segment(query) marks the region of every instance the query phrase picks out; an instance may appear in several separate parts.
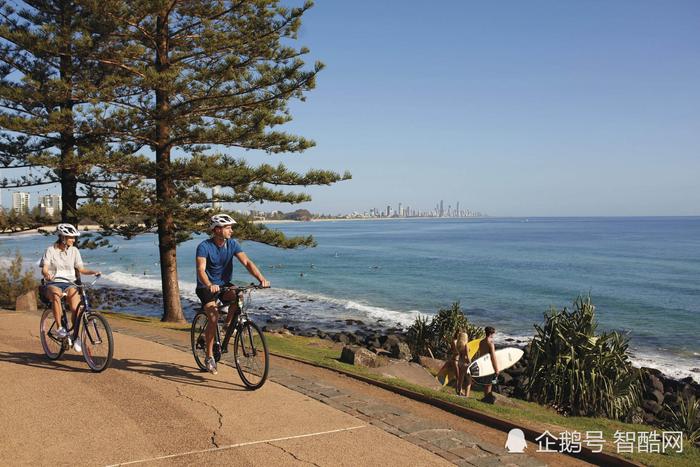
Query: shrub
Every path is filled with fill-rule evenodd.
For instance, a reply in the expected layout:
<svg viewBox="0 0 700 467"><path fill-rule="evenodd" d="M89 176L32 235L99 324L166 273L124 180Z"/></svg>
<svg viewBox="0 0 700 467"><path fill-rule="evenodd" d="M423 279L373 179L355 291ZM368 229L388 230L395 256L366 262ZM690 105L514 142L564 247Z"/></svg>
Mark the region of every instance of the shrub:
<svg viewBox="0 0 700 467"><path fill-rule="evenodd" d="M641 380L639 370L633 367L629 359L628 346L629 339L617 332L613 332L596 335L595 309L589 296L576 298L573 311L552 309L544 315L545 321L543 327L535 325L536 333L531 345L529 382L526 391L531 399L543 404L550 404L562 413L587 416L603 416L616 419L623 417L641 401Z"/></svg>
<svg viewBox="0 0 700 467"><path fill-rule="evenodd" d="M691 446L694 445L700 441L700 401L693 396L687 399L681 398L678 408L674 410L667 405L664 406L671 414L667 422L666 426L669 430L682 432L687 439Z"/></svg>
<svg viewBox="0 0 700 467"><path fill-rule="evenodd" d="M410 347L414 355L424 355L429 354L437 358L446 358L450 352L450 343L456 330L461 330L467 332L471 340L484 337L483 329L468 322L462 310L459 302L455 302L450 308L440 309L429 324L427 316L418 316L412 326L408 329L407 338Z"/></svg>
<svg viewBox="0 0 700 467"><path fill-rule="evenodd" d="M13 259L10 263L8 268L0 267L0 307L10 308L14 308L17 297L30 290L34 290L39 286L38 282L30 271L22 272L22 257L18 251Z"/></svg>

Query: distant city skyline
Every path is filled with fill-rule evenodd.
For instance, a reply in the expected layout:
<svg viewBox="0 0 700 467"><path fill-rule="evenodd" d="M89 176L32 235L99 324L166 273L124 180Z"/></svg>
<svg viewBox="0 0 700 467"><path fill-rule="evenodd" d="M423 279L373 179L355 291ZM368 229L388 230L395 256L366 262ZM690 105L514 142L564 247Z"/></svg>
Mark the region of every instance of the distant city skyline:
<svg viewBox="0 0 700 467"><path fill-rule="evenodd" d="M700 156L700 27L700 1L652 2L621 0L614 2L443 2L438 6L408 0L401 3L358 0L354 2L319 2L303 18L298 44L310 47L307 64L319 60L327 64L305 102L293 102L290 111L294 120L281 129L315 140L318 145L302 154L270 155L255 151L225 151L254 163L285 164L290 170L326 169L352 173L353 179L330 186L290 188L311 194L313 201L296 205L269 203L223 207L290 211L301 208L314 212L346 212L382 207L377 200L397 200L416 208L429 199L458 200L492 216L621 216L700 215ZM42 186L30 195L58 193L56 186ZM11 202L8 189L0 189L5 207ZM0 180L17 174L1 168Z"/></svg>

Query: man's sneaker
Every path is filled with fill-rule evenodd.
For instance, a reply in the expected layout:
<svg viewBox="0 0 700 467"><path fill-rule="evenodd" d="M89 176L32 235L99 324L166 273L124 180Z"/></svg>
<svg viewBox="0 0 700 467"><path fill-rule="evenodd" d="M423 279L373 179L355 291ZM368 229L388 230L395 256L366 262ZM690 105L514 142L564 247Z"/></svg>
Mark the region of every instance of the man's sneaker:
<svg viewBox="0 0 700 467"><path fill-rule="evenodd" d="M213 357L209 357L205 359L205 365L208 371L214 375L218 374L217 366L216 362Z"/></svg>
<svg viewBox="0 0 700 467"><path fill-rule="evenodd" d="M60 339L65 339L69 334L67 330L63 327L60 327L59 329L54 332L55 337L59 338Z"/></svg>
<svg viewBox="0 0 700 467"><path fill-rule="evenodd" d="M77 352L79 353L82 352L82 343L80 338L78 337L73 344L73 349Z"/></svg>

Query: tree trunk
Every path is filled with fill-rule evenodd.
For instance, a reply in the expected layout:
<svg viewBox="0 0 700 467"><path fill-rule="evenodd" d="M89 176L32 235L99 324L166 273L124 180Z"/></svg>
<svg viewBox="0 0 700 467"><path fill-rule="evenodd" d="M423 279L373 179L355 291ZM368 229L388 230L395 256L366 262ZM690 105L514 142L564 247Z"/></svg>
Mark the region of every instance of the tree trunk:
<svg viewBox="0 0 700 467"><path fill-rule="evenodd" d="M60 5L62 15L61 19L62 27L61 34L62 42L59 64L60 79L64 84L66 93L60 105L62 113L62 128L60 132L60 176L62 203L61 221L73 224L77 224L77 169L74 157L74 149L75 143L73 109L74 104L72 92L73 84L73 67L72 34L71 23L74 12L69 1Z"/></svg>
<svg viewBox="0 0 700 467"><path fill-rule="evenodd" d="M156 124L155 128L156 136L156 194L160 210L157 221L158 227L159 249L163 296L163 314L162 321L171 322L185 322L180 299L177 266L176 250L177 246L173 214L167 207L175 198L175 186L172 178L170 153L171 149L170 140L170 110L169 95L166 89L156 89ZM158 17L157 26L157 33L158 49L155 59L157 72L164 72L169 68L168 31L168 21L167 14L163 14Z"/></svg>

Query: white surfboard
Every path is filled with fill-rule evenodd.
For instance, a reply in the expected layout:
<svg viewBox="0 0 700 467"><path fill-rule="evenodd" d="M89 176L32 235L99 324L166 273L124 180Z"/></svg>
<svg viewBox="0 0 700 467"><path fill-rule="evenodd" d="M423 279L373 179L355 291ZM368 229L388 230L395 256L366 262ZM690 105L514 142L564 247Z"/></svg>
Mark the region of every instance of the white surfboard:
<svg viewBox="0 0 700 467"><path fill-rule="evenodd" d="M500 372L514 365L524 354L523 350L516 348L505 348L496 350L495 355L497 364ZM481 377L491 375L495 373L490 354L486 354L473 361L469 367L469 371L473 377Z"/></svg>

